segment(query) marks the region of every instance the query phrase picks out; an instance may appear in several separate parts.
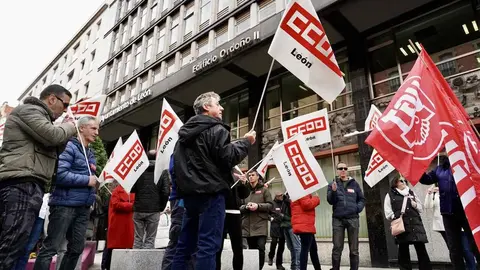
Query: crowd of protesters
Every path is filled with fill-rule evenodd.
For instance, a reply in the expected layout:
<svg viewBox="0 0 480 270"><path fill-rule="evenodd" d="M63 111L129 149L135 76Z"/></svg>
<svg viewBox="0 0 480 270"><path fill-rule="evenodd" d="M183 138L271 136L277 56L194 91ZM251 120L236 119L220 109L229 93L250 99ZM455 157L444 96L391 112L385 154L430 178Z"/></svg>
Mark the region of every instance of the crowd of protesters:
<svg viewBox="0 0 480 270"><path fill-rule="evenodd" d="M110 269L113 249L154 249L160 215L169 201L171 217L169 240L161 264L163 270L204 269L221 269L224 240L228 234L233 253L231 268L235 270L244 269L243 249L258 249L258 268L263 269L265 262L283 270L283 255L286 245L291 257L290 269L306 270L309 256L315 270L321 269L316 237L316 209L321 203L318 194L311 194L292 202L287 193L277 192L272 196L269 187L254 169L246 175L233 172L233 168L243 160L256 140L256 132L250 131L241 139L231 141L230 128L222 122L223 109L217 93L209 92L198 96L193 105L196 115L188 120L179 131L179 139L170 160L169 170L165 170L156 185L154 181L155 150L148 153L150 164L128 194L116 181L110 187L113 191L107 203L108 219L106 245L101 269ZM98 137L99 125L97 118L83 117L76 122L71 119L59 124L53 122L67 110L72 94L60 85L52 85L42 91L39 98L29 97L9 115L6 121L3 144L0 150L0 270L25 269L30 253L44 234L33 269L50 269L52 258L63 253L62 259L57 261L57 269L74 269L78 267L85 243L88 222L99 186L96 175L96 157L89 146ZM411 269L410 244L417 252L419 270L433 269L425 244L428 240L421 214L424 208L434 209L433 230L441 234L449 249L451 261L455 269L474 269L480 256L459 197L448 159L442 156L440 165L422 176L420 183L431 186L424 201L408 187L408 181L395 171L387 178L391 187L384 200L384 214L387 220L403 220L403 231L393 237L398 247L398 265L400 269ZM359 216L366 204L361 185L348 174L348 165L343 161L336 164L337 175L327 187L327 201L332 207L333 248L331 252L332 270L339 270L346 232L348 241L350 269L359 269ZM268 236L271 237L270 251L266 251Z"/></svg>

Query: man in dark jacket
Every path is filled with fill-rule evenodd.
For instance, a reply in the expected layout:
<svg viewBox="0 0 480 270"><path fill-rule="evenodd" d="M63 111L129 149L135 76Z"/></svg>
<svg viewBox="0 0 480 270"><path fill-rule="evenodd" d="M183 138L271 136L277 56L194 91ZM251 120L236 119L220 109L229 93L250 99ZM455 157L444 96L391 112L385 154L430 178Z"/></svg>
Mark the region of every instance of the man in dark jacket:
<svg viewBox="0 0 480 270"><path fill-rule="evenodd" d="M183 221L182 232L179 239L172 268L181 270L186 268L186 263L197 248L195 269L216 269L216 255L221 245L225 215L225 197L233 183L231 172L234 166L241 162L247 155L249 146L255 142L255 132L248 132L244 138L233 144L230 140L229 127L221 121L223 109L219 103L220 99L217 94L210 92L201 95L196 99L193 106L197 115L189 119L182 127L179 132L179 138L174 151L174 166L178 196L183 198L186 211Z"/></svg>
<svg viewBox="0 0 480 270"><path fill-rule="evenodd" d="M359 213L363 211L365 200L364 196L359 184L351 177L347 175L348 165L342 161L337 164L337 172L338 176L334 180L328 187L327 196L327 200L329 204L333 205L333 220L332 224L333 230L333 239L332 262L333 270L339 270L341 257L343 250L345 229L347 230L350 254L350 269L355 270L359 268L359 244L358 240L359 234Z"/></svg>
<svg viewBox="0 0 480 270"><path fill-rule="evenodd" d="M282 266L283 262L283 254L285 246L285 238L282 231L281 226L282 221L283 217L282 212L283 196L283 192L277 192L273 201L273 207L271 213L271 217L270 236L272 239L270 247L270 251L268 255L269 259L268 264L273 266L273 260L275 255L275 251L278 243L278 247L276 261L276 268L282 270L286 269Z"/></svg>
<svg viewBox="0 0 480 270"><path fill-rule="evenodd" d="M475 256L478 264L480 260L480 254L477 247L462 204L451 169L450 163L447 156L442 155L440 165L428 173L424 173L420 180L420 183L427 185L438 183L440 195L440 212L441 212L445 229L447 240L449 244L450 259L455 269L466 269L464 259L464 252L462 244L462 228L467 238L471 249Z"/></svg>
<svg viewBox="0 0 480 270"><path fill-rule="evenodd" d="M132 188L131 193L135 193L135 201L133 206L134 210L134 226L135 230L134 235L134 249L154 249L158 225L160 217L160 212L165 209L170 191L169 190L169 186L168 171L165 169L156 185L154 182L155 156L156 150L149 151L149 166L145 172L140 177Z"/></svg>
<svg viewBox="0 0 480 270"><path fill-rule="evenodd" d="M57 126L53 125L53 121L63 114L68 106L72 94L60 85L52 85L45 88L40 95L40 99L33 97L29 97L24 100L24 104L18 106L14 109L6 120L2 147L0 151L0 206L0 269L10 270L15 262L23 253L36 218L41 207L45 187L51 180L54 174L57 160L57 155L68 141L76 132L74 123L67 123Z"/></svg>
<svg viewBox="0 0 480 270"><path fill-rule="evenodd" d="M293 233L291 221L291 201L289 196L286 192L283 196L281 208L281 222L280 226L288 249L290 250L291 258L291 267L290 269L294 270L298 270L300 266L300 260L301 244L299 236Z"/></svg>
<svg viewBox="0 0 480 270"><path fill-rule="evenodd" d="M246 237L249 249L259 249L259 269L263 268L265 260L265 247L268 234L268 226L269 214L273 205L272 198L268 188L264 187L264 184L260 182L260 175L255 171L248 173L249 181L248 185L250 189L250 193L248 197L245 201L246 204L241 206L240 210L242 213L242 219L243 237Z"/></svg>
<svg viewBox="0 0 480 270"><path fill-rule="evenodd" d="M97 119L88 115L79 119L78 123L79 127L79 139L73 138L69 141L66 148L59 157L57 176L54 188L49 201L50 210L49 221L46 240L44 240L34 267L35 270L49 270L52 257L56 254L65 238L65 236L68 242L67 250L61 262L60 269L75 269L78 260L83 251L85 243L85 236L90 214L90 208L96 199L95 190L97 179L95 175L96 169L96 162L93 150L89 149L88 145L94 141L98 135L99 125ZM89 158L87 165L85 155ZM88 152L85 154L84 149Z"/></svg>

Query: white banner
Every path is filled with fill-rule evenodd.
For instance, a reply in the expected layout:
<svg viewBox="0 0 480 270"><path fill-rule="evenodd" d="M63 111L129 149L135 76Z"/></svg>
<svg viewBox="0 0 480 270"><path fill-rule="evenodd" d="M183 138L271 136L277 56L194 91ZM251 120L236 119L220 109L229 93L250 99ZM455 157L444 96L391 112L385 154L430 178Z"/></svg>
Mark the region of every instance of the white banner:
<svg viewBox="0 0 480 270"><path fill-rule="evenodd" d="M367 131L373 130L373 129L377 124L378 120L382 115L382 114L378 108L373 104L372 104L368 115L366 120L364 130Z"/></svg>
<svg viewBox="0 0 480 270"><path fill-rule="evenodd" d="M281 126L284 139L286 140L291 138L298 133L304 133L306 141L309 147L317 146L323 144L331 142L331 137L328 118L328 114L327 109L323 109L318 111L297 117L291 120L285 121L281 123Z"/></svg>
<svg viewBox="0 0 480 270"><path fill-rule="evenodd" d="M279 147L273 150L273 156L277 169L293 202L324 187L328 184L321 168L319 164L311 152L305 140L305 136L300 133L286 141Z"/></svg>
<svg viewBox="0 0 480 270"><path fill-rule="evenodd" d="M396 169L387 161L374 149L368 165L368 169L366 170L364 179L369 186L372 187L378 183L390 173Z"/></svg>
<svg viewBox="0 0 480 270"><path fill-rule="evenodd" d="M114 179L113 176L106 172L108 167L111 163L110 161L115 157L115 153L119 151L123 144L122 139L120 136L105 166L103 170L98 178L99 183L103 183L107 184L108 183L112 183Z"/></svg>
<svg viewBox="0 0 480 270"><path fill-rule="evenodd" d="M269 165L273 165L275 164L272 158L273 149L277 147L278 146L278 142L277 140L264 158L260 165L258 166L256 170L259 175L263 177L261 178L265 178L266 173Z"/></svg>
<svg viewBox="0 0 480 270"><path fill-rule="evenodd" d="M78 119L83 116L89 116L96 117L99 121L103 110L106 99L106 95L100 95L95 97L87 99L70 106L70 110L71 110L75 119Z"/></svg>
<svg viewBox="0 0 480 270"><path fill-rule="evenodd" d="M276 32L268 52L271 56L281 64L326 101L332 103L336 98L346 87L343 77L324 29L310 0L291 0L284 12L284 15Z"/></svg>
<svg viewBox="0 0 480 270"><path fill-rule="evenodd" d="M175 112L168 103L166 99L163 99L163 103L159 128L155 166L154 176L154 180L155 184L158 182L163 171L169 168L170 158L173 152L175 145L179 138L178 133L183 124Z"/></svg>
<svg viewBox="0 0 480 270"><path fill-rule="evenodd" d="M149 166L149 161L136 131L135 129L132 134L116 154L112 160L107 172L113 176L122 186L130 194L131 189L140 176Z"/></svg>

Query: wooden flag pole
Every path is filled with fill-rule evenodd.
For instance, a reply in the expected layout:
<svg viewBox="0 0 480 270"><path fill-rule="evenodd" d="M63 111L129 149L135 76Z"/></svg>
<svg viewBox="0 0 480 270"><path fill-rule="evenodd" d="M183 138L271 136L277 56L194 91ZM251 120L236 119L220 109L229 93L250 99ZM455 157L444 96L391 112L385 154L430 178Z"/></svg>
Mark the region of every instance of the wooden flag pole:
<svg viewBox="0 0 480 270"><path fill-rule="evenodd" d="M470 122L470 124L478 137L480 137L480 133L479 132L475 126L472 120L469 118L470 119L466 119ZM419 57L420 55L420 51L419 53L418 49L412 41L410 38L409 41L410 44L413 48L415 52ZM425 62L423 58L422 57L420 58L427 68L428 71L428 66ZM438 88L438 81L434 78L437 85Z"/></svg>

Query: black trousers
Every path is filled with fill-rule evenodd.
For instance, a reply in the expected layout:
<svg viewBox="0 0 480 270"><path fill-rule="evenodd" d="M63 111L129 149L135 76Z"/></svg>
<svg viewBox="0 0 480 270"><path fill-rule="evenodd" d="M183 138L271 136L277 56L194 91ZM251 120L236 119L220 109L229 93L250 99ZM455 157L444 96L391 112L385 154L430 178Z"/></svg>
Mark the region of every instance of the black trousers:
<svg viewBox="0 0 480 270"><path fill-rule="evenodd" d="M226 214L224 228L224 235L221 246L220 250L216 253L216 269L219 270L221 269L221 256L224 244L224 240L227 234L229 235L232 249L233 253L233 260L232 264L234 270L243 270L243 248L242 227L241 214Z"/></svg>
<svg viewBox="0 0 480 270"><path fill-rule="evenodd" d="M276 266L282 266L283 262L283 254L285 247L285 238L283 237L272 237L272 239L270 247L270 251L268 255L269 259L272 260L275 256L275 251L278 243L278 248L276 258Z"/></svg>
<svg viewBox="0 0 480 270"><path fill-rule="evenodd" d="M419 270L431 270L432 268L430 260L424 243L413 243L417 254L419 266ZM409 248L410 244L399 244L398 253L398 261L400 270L412 270L412 267Z"/></svg>
<svg viewBox="0 0 480 270"><path fill-rule="evenodd" d="M450 253L451 261L455 269L460 270L466 269L464 258L465 256L462 243L462 228L467 237L471 250L476 258L477 262L480 262L480 255L474 239L464 211L463 209L457 209L452 215L442 214L445 230L446 236Z"/></svg>
<svg viewBox="0 0 480 270"><path fill-rule="evenodd" d="M252 237L247 237L247 241L248 243L249 249L258 249L259 251L259 268L260 270L263 268L265 260L265 248L267 237L268 236L256 236Z"/></svg>
<svg viewBox="0 0 480 270"><path fill-rule="evenodd" d="M308 258L308 254L310 254L310 257L315 270L321 270L321 266L318 255L318 251L317 244L315 239L315 235L312 233L301 233L297 235L299 235L301 240L300 264L300 270L306 270L307 268Z"/></svg>

